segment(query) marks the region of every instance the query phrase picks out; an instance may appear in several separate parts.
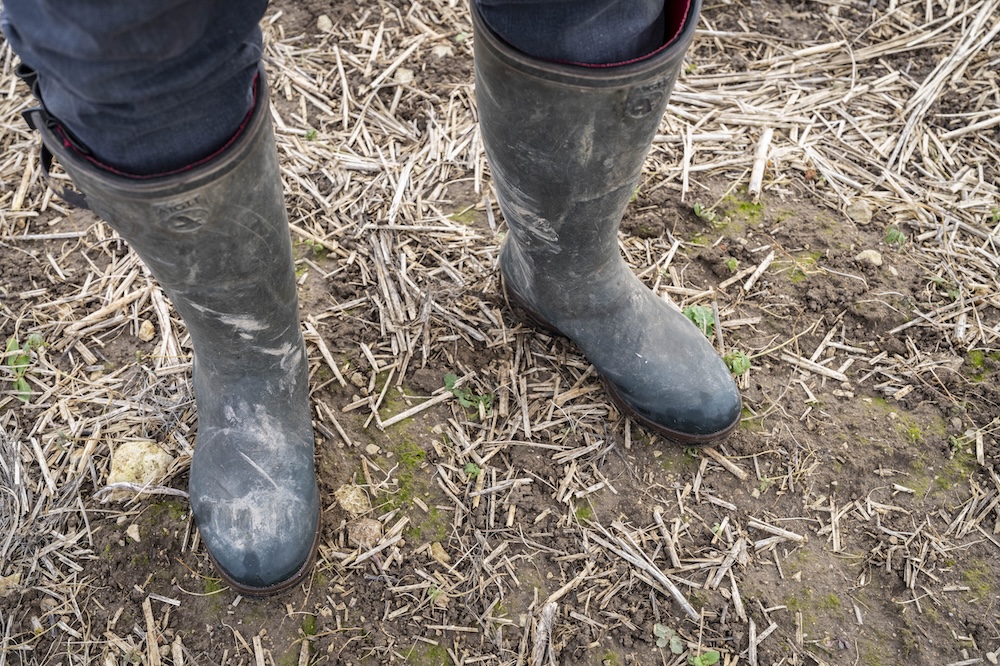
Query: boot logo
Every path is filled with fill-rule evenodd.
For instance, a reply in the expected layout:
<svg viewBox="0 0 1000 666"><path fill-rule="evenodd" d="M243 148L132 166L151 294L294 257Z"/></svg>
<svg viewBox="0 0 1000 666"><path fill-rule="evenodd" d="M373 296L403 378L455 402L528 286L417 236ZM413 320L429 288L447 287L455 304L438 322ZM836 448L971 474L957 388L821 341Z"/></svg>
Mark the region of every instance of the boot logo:
<svg viewBox="0 0 1000 666"><path fill-rule="evenodd" d="M196 195L192 198L181 201L173 201L154 204L154 208L161 223L171 230L179 232L191 232L201 228L206 223L208 216L207 207L200 201L200 197Z"/></svg>
<svg viewBox="0 0 1000 666"><path fill-rule="evenodd" d="M628 116L634 118L641 118L650 114L659 108L664 97L665 91L665 83L661 81L633 88L630 92L627 99L625 109Z"/></svg>

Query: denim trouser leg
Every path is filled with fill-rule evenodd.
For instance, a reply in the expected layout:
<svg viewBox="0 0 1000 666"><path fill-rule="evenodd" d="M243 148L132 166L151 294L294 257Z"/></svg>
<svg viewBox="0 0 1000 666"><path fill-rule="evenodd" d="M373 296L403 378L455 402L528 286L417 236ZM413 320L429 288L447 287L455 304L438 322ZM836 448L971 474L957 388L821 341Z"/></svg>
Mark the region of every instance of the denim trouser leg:
<svg viewBox="0 0 1000 666"><path fill-rule="evenodd" d="M12 47L26 65L37 71L40 94L48 111L100 160L110 166L132 174L152 174L176 169L204 157L223 145L236 131L252 105L252 82L261 54L261 36L258 24L268 0L4 0L2 28Z"/></svg>
<svg viewBox="0 0 1000 666"><path fill-rule="evenodd" d="M268 0L3 0L2 28L12 47L26 65L37 71L40 94L49 113L100 161L119 170L140 176L179 169L212 153L234 135L252 104L251 85L262 52L259 22ZM517 49L539 58L591 64L617 63L646 55L669 39L671 16L687 6L687 0L663 0L475 0L493 31Z"/></svg>
<svg viewBox="0 0 1000 666"><path fill-rule="evenodd" d="M687 0L474 0L484 20L495 34L522 53L546 60L584 64L603 65L619 63L642 57L656 50L674 35L671 15L687 8Z"/></svg>

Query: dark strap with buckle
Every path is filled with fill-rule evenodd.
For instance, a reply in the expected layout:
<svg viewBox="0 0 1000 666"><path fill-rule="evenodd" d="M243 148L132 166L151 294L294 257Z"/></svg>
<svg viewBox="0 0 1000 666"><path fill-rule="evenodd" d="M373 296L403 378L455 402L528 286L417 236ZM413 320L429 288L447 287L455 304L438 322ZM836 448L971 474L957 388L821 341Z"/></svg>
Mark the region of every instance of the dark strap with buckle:
<svg viewBox="0 0 1000 666"><path fill-rule="evenodd" d="M42 105L24 110L22 115L29 127L34 130L39 131L43 129L55 140L63 140L75 150L82 153L88 152L67 136L66 132L54 118L47 112L41 99L37 78L37 73L31 67L21 64L15 69L15 74L25 82ZM69 189L51 176L51 168L55 157L52 151L43 140L40 149L40 163L47 185L66 202L74 206L89 210L90 207L85 196L77 191Z"/></svg>

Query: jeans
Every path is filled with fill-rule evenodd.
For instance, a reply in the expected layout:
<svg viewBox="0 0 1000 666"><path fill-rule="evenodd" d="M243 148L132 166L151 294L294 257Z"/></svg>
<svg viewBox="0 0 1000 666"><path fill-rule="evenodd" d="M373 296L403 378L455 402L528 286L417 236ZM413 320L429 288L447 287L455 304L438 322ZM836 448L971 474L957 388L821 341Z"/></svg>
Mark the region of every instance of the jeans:
<svg viewBox="0 0 1000 666"><path fill-rule="evenodd" d="M37 91L49 114L98 160L120 172L145 176L177 170L215 152L233 136L252 105L251 86L262 52L259 24L268 0L4 0L1 26L14 51L37 75ZM616 63L644 55L664 44L664 0L476 0L488 25L504 40L526 54L546 60L595 64Z"/></svg>
<svg viewBox="0 0 1000 666"><path fill-rule="evenodd" d="M664 0L475 0L484 20L494 33L519 51L546 60L582 64L604 64L624 62L654 51L664 43Z"/></svg>

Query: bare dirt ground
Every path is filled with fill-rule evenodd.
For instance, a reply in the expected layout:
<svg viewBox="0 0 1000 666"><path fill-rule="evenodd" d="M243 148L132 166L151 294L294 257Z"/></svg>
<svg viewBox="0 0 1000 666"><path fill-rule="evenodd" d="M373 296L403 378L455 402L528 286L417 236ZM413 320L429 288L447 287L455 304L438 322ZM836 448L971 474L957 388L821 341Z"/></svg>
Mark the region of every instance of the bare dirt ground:
<svg viewBox="0 0 1000 666"><path fill-rule="evenodd" d="M198 538L183 492L197 425L189 385L190 351L183 326L134 256L105 225L53 197L38 169L37 143L17 114L32 102L12 77L16 60L4 45L0 109L0 335L17 343L4 356L0 405L0 666L8 664L864 664L996 664L1000 653L1000 387L1000 172L1000 0L710 2L622 229L621 250L649 286L682 307L702 307L721 353L747 355L742 428L716 450L686 450L650 435L615 411L589 365L571 344L517 323L501 294L495 260L505 230L476 128L469 14L458 2L274 2L264 23L275 120L296 254L312 379L317 458L324 508L319 562L307 584L275 600L242 599L219 583ZM153 440L171 459L154 492L103 503L112 450L135 440Z"/></svg>

